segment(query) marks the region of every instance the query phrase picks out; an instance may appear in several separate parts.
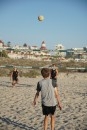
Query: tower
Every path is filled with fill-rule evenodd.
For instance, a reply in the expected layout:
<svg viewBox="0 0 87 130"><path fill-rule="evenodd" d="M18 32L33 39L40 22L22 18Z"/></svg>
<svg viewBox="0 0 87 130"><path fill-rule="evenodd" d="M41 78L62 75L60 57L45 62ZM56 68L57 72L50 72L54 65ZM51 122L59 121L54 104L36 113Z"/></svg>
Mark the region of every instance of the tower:
<svg viewBox="0 0 87 130"><path fill-rule="evenodd" d="M43 41L41 45L40 51L41 50L47 50L46 47L46 45L44 41Z"/></svg>

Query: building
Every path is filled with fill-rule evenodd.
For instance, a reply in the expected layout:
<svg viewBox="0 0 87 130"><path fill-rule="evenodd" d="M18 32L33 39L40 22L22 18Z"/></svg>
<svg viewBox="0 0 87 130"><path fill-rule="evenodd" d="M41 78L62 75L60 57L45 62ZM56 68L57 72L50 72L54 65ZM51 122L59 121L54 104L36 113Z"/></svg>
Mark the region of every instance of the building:
<svg viewBox="0 0 87 130"><path fill-rule="evenodd" d="M24 46L14 45L16 46L12 47L12 49L17 50L28 50L30 48L28 46Z"/></svg>
<svg viewBox="0 0 87 130"><path fill-rule="evenodd" d="M30 49L33 50L38 50L38 47L36 46L31 46Z"/></svg>
<svg viewBox="0 0 87 130"><path fill-rule="evenodd" d="M66 54L67 59L68 58L72 58L76 60L77 61L87 61L87 47L82 47L84 48L75 48L67 49Z"/></svg>
<svg viewBox="0 0 87 130"><path fill-rule="evenodd" d="M4 43L1 39L0 41L0 48L3 48L4 47Z"/></svg>
<svg viewBox="0 0 87 130"><path fill-rule="evenodd" d="M63 45L61 44L57 44L55 47L55 55L59 56L60 57L65 57L66 55L65 49Z"/></svg>
<svg viewBox="0 0 87 130"><path fill-rule="evenodd" d="M43 41L41 45L40 50L47 50L46 45L47 44Z"/></svg>

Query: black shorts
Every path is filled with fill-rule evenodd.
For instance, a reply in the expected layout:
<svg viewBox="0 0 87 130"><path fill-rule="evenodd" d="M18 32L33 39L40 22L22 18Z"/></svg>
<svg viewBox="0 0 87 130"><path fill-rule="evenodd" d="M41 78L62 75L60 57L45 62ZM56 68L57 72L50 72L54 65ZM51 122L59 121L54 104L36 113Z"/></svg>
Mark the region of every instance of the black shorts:
<svg viewBox="0 0 87 130"><path fill-rule="evenodd" d="M13 81L16 81L17 83L18 79L17 77L13 77Z"/></svg>
<svg viewBox="0 0 87 130"><path fill-rule="evenodd" d="M58 87L57 80L58 79L52 79L52 83L53 87Z"/></svg>
<svg viewBox="0 0 87 130"><path fill-rule="evenodd" d="M56 108L56 106L44 106L42 103L42 109L43 115L50 115L48 114L54 115Z"/></svg>

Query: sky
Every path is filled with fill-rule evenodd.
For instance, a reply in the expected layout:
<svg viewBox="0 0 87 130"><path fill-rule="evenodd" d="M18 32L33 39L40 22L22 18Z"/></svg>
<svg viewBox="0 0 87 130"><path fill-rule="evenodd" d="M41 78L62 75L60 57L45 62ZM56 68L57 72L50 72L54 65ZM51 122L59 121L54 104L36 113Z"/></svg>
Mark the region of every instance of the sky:
<svg viewBox="0 0 87 130"><path fill-rule="evenodd" d="M34 46L35 45L41 48L41 44L43 40L46 44L47 49L54 49L56 45L61 44L66 48L64 49L87 47L87 0L0 0L0 40L1 40L6 44L10 41L12 46L16 45L20 45L21 46L25 43L30 46ZM39 15L43 15L44 16L44 20L42 21L38 21L38 17Z"/></svg>

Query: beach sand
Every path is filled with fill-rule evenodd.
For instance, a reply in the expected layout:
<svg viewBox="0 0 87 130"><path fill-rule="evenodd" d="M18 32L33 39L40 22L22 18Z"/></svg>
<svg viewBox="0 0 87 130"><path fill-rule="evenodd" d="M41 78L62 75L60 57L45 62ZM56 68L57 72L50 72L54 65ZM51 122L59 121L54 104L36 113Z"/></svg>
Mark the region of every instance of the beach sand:
<svg viewBox="0 0 87 130"><path fill-rule="evenodd" d="M12 88L10 78L8 77L0 77L0 130L43 130L43 122L44 116L42 115L42 111L41 106L40 97L39 97L37 105L34 107L32 104L36 90L36 86L37 82L43 77L32 78L28 78L20 77L19 80L19 84L17 84L15 88ZM56 115L55 130L87 130L87 73L69 73L68 75L65 73L59 73L58 79L59 91L63 108L61 112L57 106L55 117ZM50 119L49 122L48 130L50 130Z"/></svg>

